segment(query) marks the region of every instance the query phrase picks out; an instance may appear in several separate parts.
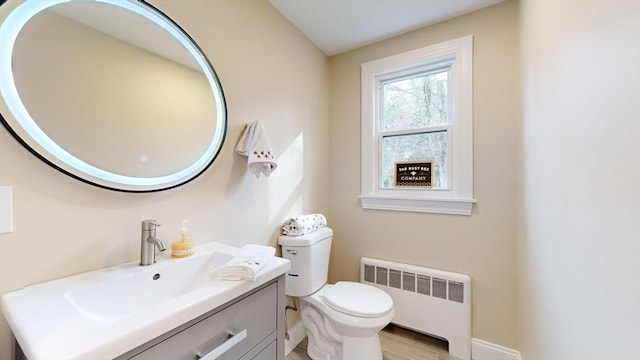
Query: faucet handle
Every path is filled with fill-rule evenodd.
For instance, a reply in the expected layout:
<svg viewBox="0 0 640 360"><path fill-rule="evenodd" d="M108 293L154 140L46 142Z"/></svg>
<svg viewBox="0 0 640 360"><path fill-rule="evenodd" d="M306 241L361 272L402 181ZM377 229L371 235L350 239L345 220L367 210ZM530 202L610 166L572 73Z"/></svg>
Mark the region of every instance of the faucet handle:
<svg viewBox="0 0 640 360"><path fill-rule="evenodd" d="M155 220L143 220L141 225L143 231L155 230L158 227L162 225Z"/></svg>

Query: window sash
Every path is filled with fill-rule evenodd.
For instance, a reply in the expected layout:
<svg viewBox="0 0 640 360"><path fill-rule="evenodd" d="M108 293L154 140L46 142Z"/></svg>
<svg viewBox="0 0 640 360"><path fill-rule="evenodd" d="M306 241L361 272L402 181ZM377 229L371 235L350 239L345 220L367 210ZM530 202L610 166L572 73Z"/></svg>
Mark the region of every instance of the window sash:
<svg viewBox="0 0 640 360"><path fill-rule="evenodd" d="M446 131L451 131L452 127L451 125L438 125L434 126L418 128L413 128L404 130L386 131L381 131L377 132L377 135L387 137L393 136L414 135L425 133L437 132Z"/></svg>
<svg viewBox="0 0 640 360"><path fill-rule="evenodd" d="M375 115L376 132L380 132L384 131L385 96L384 87L387 84L422 76L428 76L440 73L446 71L448 80L447 83L447 111L448 125L452 124L454 120L454 107L455 97L453 75L454 64L452 62L455 58L452 59L447 59L445 63L427 64L421 66L381 75L376 76L376 89L375 94L378 107L377 107Z"/></svg>
<svg viewBox="0 0 640 360"><path fill-rule="evenodd" d="M376 74L376 78L382 83L392 82L407 79L419 74L422 75L430 75L445 71L445 70L450 71L454 64L455 59L455 55L449 54L435 59L431 59L426 62L419 62L412 66L406 66L391 70L391 71L380 72Z"/></svg>
<svg viewBox="0 0 640 360"><path fill-rule="evenodd" d="M451 149L452 137L452 126L441 126L443 125L423 128L382 132L378 133L377 147L378 155L377 159L378 163L377 180L377 190L395 190L407 192L407 188L384 187L384 174L383 170L384 154L384 139L393 137L417 135L438 133L443 132L446 134L446 144L447 148L446 163L446 187L438 188L412 189L419 192L432 192L451 191L452 170L452 153Z"/></svg>

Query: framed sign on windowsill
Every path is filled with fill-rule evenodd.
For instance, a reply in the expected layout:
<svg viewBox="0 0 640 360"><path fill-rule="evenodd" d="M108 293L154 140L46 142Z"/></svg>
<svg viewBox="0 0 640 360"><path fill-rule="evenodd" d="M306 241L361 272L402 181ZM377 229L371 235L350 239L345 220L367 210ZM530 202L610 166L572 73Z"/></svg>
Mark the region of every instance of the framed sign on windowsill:
<svg viewBox="0 0 640 360"><path fill-rule="evenodd" d="M399 161L394 163L394 187L401 188L411 188L432 189L432 161Z"/></svg>

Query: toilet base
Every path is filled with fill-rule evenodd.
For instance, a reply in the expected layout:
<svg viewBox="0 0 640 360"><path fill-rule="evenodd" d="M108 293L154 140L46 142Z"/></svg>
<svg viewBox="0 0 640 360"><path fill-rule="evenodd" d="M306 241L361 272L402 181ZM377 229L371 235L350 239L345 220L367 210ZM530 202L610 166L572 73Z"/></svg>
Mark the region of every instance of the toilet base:
<svg viewBox="0 0 640 360"><path fill-rule="evenodd" d="M307 305L302 308L301 316L307 333L308 339L307 353L312 360L382 360L383 358L378 332L373 332L370 336L358 337L340 335L336 331L330 320L325 317L316 309L312 305Z"/></svg>
<svg viewBox="0 0 640 360"><path fill-rule="evenodd" d="M320 343L310 335L308 339L307 353L311 359L316 360L382 360L383 358L379 337L378 335L366 338L359 338L343 337L343 343L334 343L327 347L327 343ZM323 346L318 346L322 344Z"/></svg>
<svg viewBox="0 0 640 360"><path fill-rule="evenodd" d="M381 348L381 344L377 333L375 336L360 338L350 337L344 336L342 344L342 359L345 360L349 359L358 360L382 360L383 356Z"/></svg>
<svg viewBox="0 0 640 360"><path fill-rule="evenodd" d="M314 308L309 305L302 307L301 316L307 335L308 340L307 349L307 353L312 360L342 360L342 336L336 333L330 325L326 324L321 314Z"/></svg>

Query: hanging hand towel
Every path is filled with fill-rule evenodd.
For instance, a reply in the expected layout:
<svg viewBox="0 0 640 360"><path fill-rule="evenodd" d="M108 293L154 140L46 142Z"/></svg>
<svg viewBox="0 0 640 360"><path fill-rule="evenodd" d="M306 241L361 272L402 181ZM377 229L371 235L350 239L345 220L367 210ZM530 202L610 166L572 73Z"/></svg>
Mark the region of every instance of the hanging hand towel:
<svg viewBox="0 0 640 360"><path fill-rule="evenodd" d="M278 165L272 149L267 134L259 121L255 121L247 126L235 149L236 153L248 157L247 164L249 171L259 178L261 173L268 177Z"/></svg>
<svg viewBox="0 0 640 360"><path fill-rule="evenodd" d="M275 256L275 248L270 246L254 245L245 245L240 250L238 254L230 261L214 270L212 277L213 279L230 280L244 280L254 281L260 270Z"/></svg>
<svg viewBox="0 0 640 360"><path fill-rule="evenodd" d="M288 235L297 236L302 235L316 231L321 228L326 226L327 222L325 216L321 214L311 214L307 215L302 215L292 218L285 220L285 221L282 227L284 235Z"/></svg>

